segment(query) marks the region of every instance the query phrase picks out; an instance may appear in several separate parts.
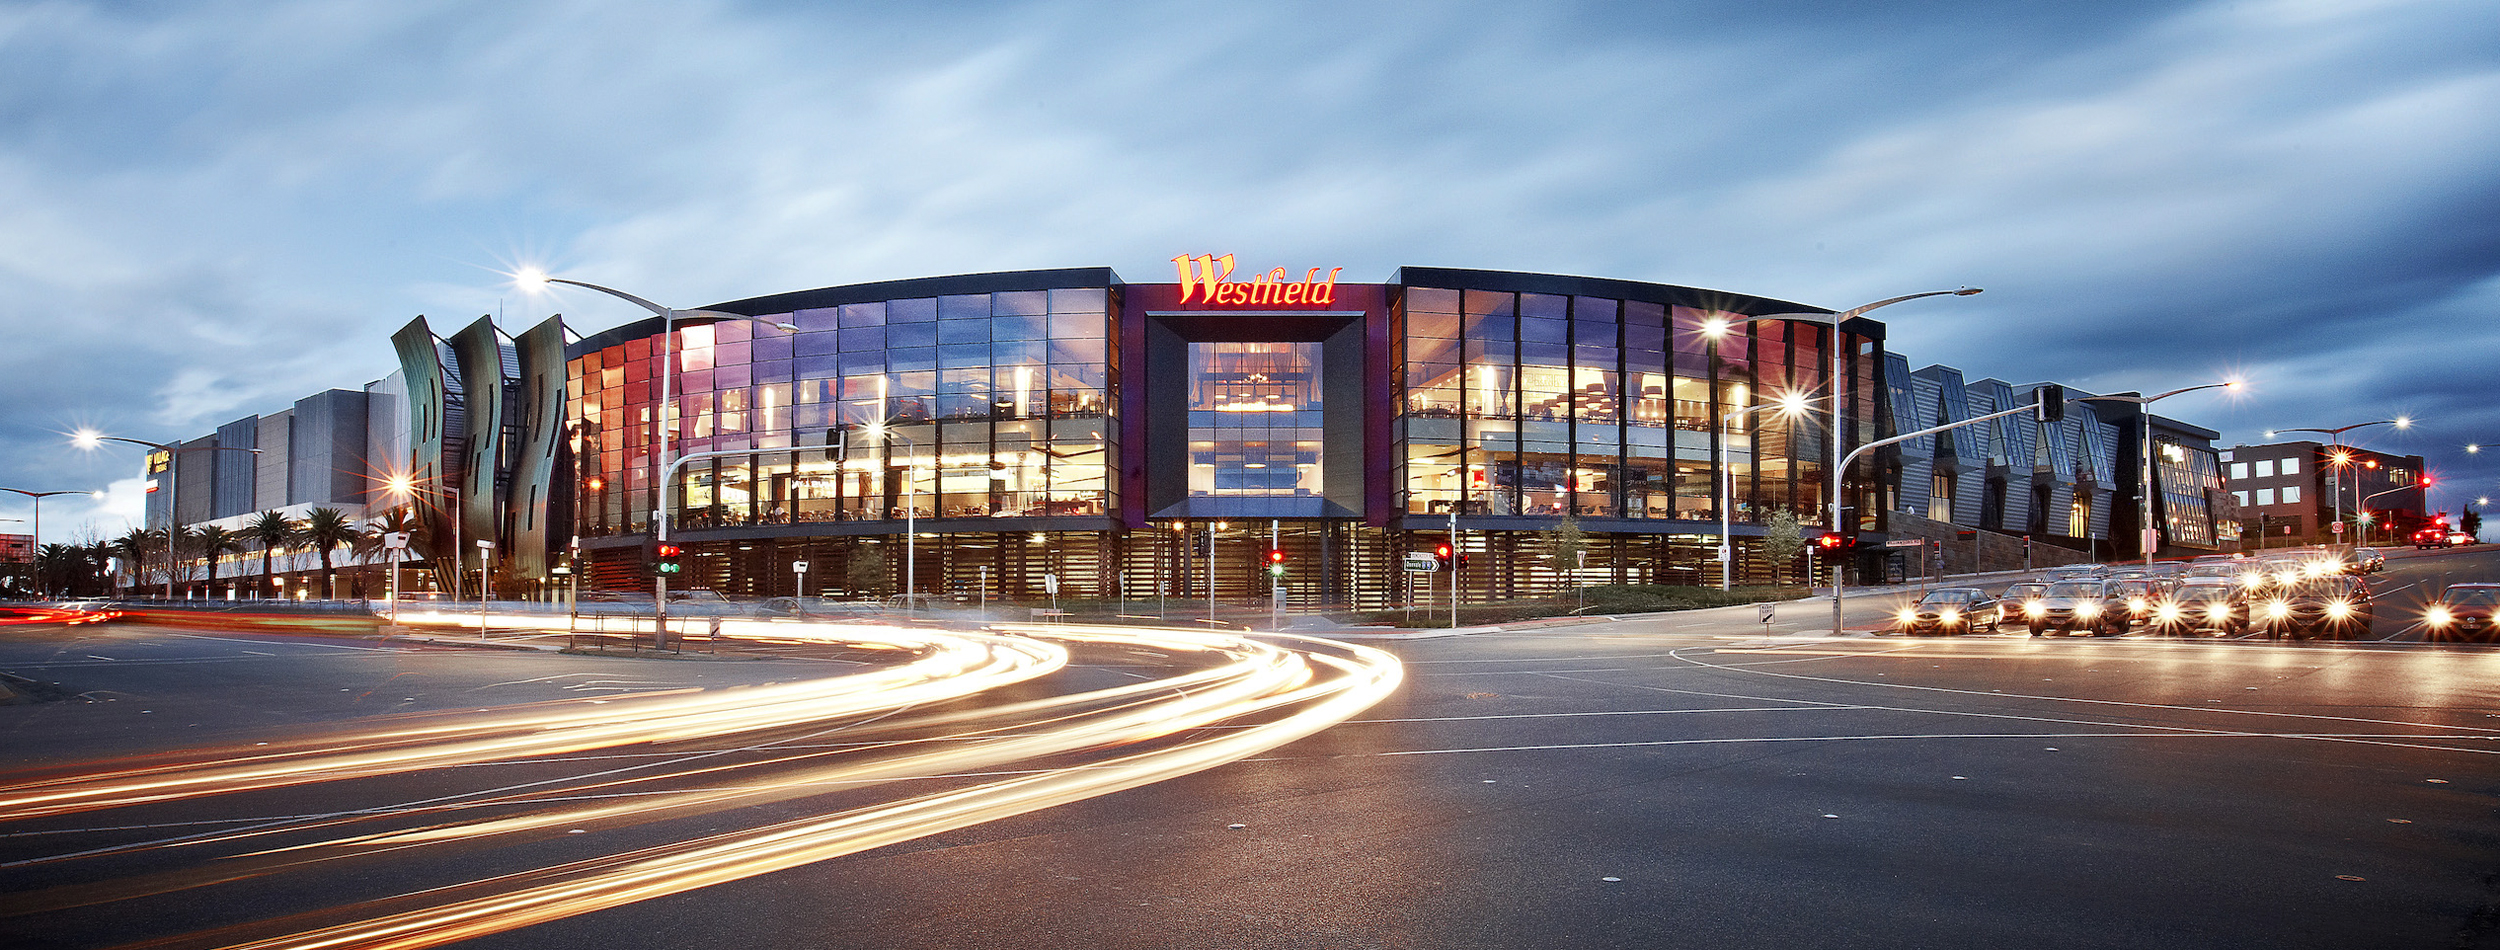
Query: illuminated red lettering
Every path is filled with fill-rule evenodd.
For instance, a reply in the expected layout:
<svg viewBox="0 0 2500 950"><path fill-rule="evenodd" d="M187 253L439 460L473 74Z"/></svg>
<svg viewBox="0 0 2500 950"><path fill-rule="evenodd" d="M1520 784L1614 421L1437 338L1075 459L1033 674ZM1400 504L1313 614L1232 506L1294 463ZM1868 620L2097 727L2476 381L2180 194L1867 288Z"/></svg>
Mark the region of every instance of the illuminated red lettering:
<svg viewBox="0 0 2500 950"><path fill-rule="evenodd" d="M1292 281L1286 268L1276 267L1256 275L1249 281L1228 280L1235 267L1234 254L1220 255L1183 255L1173 258L1181 290L1179 304L1186 305L1195 300L1213 306L1333 306L1336 280L1344 268L1331 268L1324 279L1319 268L1311 267L1301 281Z"/></svg>

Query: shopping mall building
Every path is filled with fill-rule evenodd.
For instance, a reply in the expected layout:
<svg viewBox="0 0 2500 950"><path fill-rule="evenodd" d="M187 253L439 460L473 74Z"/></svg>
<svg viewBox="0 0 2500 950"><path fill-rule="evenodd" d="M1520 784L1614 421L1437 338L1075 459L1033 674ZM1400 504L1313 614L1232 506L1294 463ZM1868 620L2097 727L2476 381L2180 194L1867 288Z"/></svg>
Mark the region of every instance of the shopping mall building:
<svg viewBox="0 0 2500 950"><path fill-rule="evenodd" d="M1458 580L1470 600L1553 590L1571 576L1541 558L1543 539L1568 517L1588 535L1583 583L1716 583L1721 491L1728 492L1739 584L1773 576L1757 553L1766 517L1789 511L1815 535L1828 519L1831 348L1838 333L1842 438L1849 447L2028 401L2032 389L1911 364L1885 348L1883 324L1789 301L1637 281L1447 268L1405 267L1380 284L1345 282L1338 267L1235 267L1232 257L1182 256L1168 283L1127 283L1107 267L972 274L822 288L726 302L678 319L673 341L658 316L569 342L560 317L509 338L487 318L441 337L420 317L394 336L403 371L366 388L360 436L330 426L294 447L368 460L335 502L371 515L413 503L432 538L495 539L495 575L525 589L574 564L586 589L649 590L645 556L672 459L671 536L690 551L683 585L739 596L864 595L897 590L908 563L912 590L1038 598L1050 582L1072 598L1266 597L1260 554L1281 548L1291 604L1385 606L1408 597L1403 558L1455 536L1470 563ZM1904 524L1934 522L2108 556L2131 554L2137 457L2134 405L2094 401L2046 425L2021 416L1866 453L1842 482L1859 577L1917 571L1930 549L1883 547ZM2234 542L2207 430L2158 418L2161 543L2184 554ZM216 499L198 512L224 518L312 498ZM189 469L241 453L186 454L180 485L253 486ZM1748 409L1791 391L1817 399L1804 418ZM272 427L258 416L218 430L266 440ZM380 484L413 475L413 496L384 494ZM678 407L664 448L659 420L668 397ZM328 482L262 474L262 484ZM257 570L250 555L219 576Z"/></svg>

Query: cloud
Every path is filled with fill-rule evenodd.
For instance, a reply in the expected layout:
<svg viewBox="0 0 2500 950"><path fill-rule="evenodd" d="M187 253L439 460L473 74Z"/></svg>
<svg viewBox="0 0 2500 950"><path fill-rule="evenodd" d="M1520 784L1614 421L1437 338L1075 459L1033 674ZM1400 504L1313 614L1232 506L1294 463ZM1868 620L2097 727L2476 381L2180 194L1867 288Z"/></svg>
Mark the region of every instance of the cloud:
<svg viewBox="0 0 2500 950"><path fill-rule="evenodd" d="M2205 410L2229 442L2271 425L2409 404L2456 432L2500 430L2471 373L2422 373L2420 354L2489 351L2500 174L2500 27L2471 5L2442 3L1800 4L987 3L974 5L325 3L53 4L0 8L0 283L0 318L27 343L0 352L0 479L126 476L130 456L63 457L53 434L77 421L167 439L391 372L387 334L420 312L446 326L499 310L517 327L559 308L594 330L641 314L588 293L523 299L493 271L532 262L681 306L854 281L1028 267L1109 264L1142 281L1185 250L1348 266L1348 279L1381 279L1402 263L1555 271L1684 283L1840 307L1912 290L1984 284L1987 295L1888 309L1894 348L1986 376L2149 391L2245 370L2262 395Z"/></svg>

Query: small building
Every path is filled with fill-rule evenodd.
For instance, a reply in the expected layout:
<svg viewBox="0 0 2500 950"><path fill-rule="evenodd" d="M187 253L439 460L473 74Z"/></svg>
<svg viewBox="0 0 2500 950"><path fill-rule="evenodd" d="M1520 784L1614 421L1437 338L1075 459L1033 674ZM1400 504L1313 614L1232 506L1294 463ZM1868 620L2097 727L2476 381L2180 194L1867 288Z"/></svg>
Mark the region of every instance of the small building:
<svg viewBox="0 0 2500 950"><path fill-rule="evenodd" d="M2428 520L2427 501L2421 480L2426 469L2422 456L2393 455L2350 446L2312 441L2288 441L2256 445L2237 445L2221 454L2226 486L2241 510L2241 526L2250 550L2320 543L2399 544Z"/></svg>

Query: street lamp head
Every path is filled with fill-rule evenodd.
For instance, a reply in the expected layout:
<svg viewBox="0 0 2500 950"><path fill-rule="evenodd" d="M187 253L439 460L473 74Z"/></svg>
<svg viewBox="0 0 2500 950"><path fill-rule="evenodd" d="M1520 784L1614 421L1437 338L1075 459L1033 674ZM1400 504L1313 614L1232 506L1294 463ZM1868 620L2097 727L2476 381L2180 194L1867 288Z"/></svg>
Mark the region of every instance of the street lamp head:
<svg viewBox="0 0 2500 950"><path fill-rule="evenodd" d="M1785 415L1794 416L1801 414L1806 410L1808 401L1804 393L1790 392L1779 397L1778 402L1780 412Z"/></svg>
<svg viewBox="0 0 2500 950"><path fill-rule="evenodd" d="M1715 316L1705 319L1700 326L1700 331L1706 336L1717 338L1725 336L1730 328L1730 323L1724 318Z"/></svg>
<svg viewBox="0 0 2500 950"><path fill-rule="evenodd" d="M800 328L792 323L779 322L771 324L776 328L785 332L798 332Z"/></svg>
<svg viewBox="0 0 2500 950"><path fill-rule="evenodd" d="M542 268L534 266L523 266L510 275L514 287L525 293L536 295L546 292L550 277Z"/></svg>
<svg viewBox="0 0 2500 950"><path fill-rule="evenodd" d="M2411 422L2410 418L2406 416L2398 416L2392 421L2396 428L2400 429L2409 429Z"/></svg>
<svg viewBox="0 0 2500 950"><path fill-rule="evenodd" d="M1952 292L1953 295L1960 296L1966 296L1979 294L1983 292L1985 288L1968 287L1964 287Z"/></svg>
<svg viewBox="0 0 2500 950"><path fill-rule="evenodd" d="M92 450L99 446L103 438L102 434L91 429L80 429L72 434L72 441L75 446L83 450Z"/></svg>

